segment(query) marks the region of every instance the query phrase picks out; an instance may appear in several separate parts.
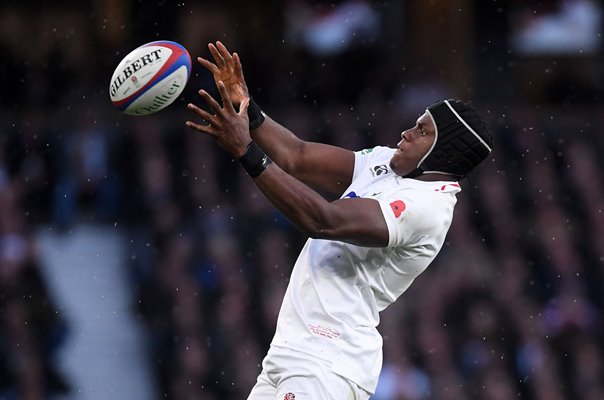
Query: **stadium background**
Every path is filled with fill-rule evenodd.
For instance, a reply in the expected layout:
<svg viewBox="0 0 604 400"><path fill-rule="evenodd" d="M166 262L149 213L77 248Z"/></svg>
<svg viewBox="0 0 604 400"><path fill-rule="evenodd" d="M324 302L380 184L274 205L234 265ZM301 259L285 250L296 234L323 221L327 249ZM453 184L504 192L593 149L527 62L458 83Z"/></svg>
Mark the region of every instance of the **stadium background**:
<svg viewBox="0 0 604 400"><path fill-rule="evenodd" d="M250 91L266 112L305 139L330 142L352 149L393 144L430 102L446 96L470 100L491 122L497 139L493 156L465 181L448 239L438 258L399 301L384 312L380 329L384 336L385 364L375 400L500 400L604 399L604 369L602 324L604 269L604 138L602 32L602 4L597 0L537 1L310 1L76 1L8 0L0 3L0 399L242 399L247 395L269 343L290 270L305 238L265 201L236 163L206 138L184 129L186 101L195 101L198 87L214 90L211 76L197 64L182 99L157 115L141 118L121 116L110 104L107 91L112 70L126 53L145 42L164 38L180 42L195 56L209 57L207 42L219 40L241 55Z"/></svg>

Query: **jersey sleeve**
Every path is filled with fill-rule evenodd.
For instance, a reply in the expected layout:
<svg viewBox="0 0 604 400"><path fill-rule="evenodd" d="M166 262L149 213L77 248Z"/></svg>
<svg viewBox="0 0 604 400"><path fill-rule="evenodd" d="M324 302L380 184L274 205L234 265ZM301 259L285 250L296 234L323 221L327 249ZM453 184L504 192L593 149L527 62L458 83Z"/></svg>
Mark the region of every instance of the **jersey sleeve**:
<svg viewBox="0 0 604 400"><path fill-rule="evenodd" d="M405 244L422 241L431 235L438 226L437 220L438 216L438 210L431 206L431 199L420 192L408 190L399 190L386 195L378 200L388 228L389 238L388 247L397 247Z"/></svg>

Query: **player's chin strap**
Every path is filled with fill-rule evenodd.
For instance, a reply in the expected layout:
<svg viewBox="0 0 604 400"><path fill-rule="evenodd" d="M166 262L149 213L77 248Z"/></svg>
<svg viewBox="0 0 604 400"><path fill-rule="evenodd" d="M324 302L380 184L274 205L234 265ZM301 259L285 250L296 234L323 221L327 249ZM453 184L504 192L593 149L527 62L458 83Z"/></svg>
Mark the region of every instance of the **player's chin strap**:
<svg viewBox="0 0 604 400"><path fill-rule="evenodd" d="M461 179L483 160L491 151L490 147L466 122L455 110L447 100L442 100L428 107L426 113L432 120L435 130L435 139L431 147L420 161L415 169L404 177L413 178L424 174L435 173L450 175Z"/></svg>
<svg viewBox="0 0 604 400"><path fill-rule="evenodd" d="M417 168L405 175L404 174L404 178L414 178L424 174L424 172L422 168Z"/></svg>
<svg viewBox="0 0 604 400"><path fill-rule="evenodd" d="M406 178L415 178L421 175L434 173L452 176L453 177L457 180L461 180L466 176L462 175L458 175L451 173L440 171L424 171L420 166L404 176Z"/></svg>

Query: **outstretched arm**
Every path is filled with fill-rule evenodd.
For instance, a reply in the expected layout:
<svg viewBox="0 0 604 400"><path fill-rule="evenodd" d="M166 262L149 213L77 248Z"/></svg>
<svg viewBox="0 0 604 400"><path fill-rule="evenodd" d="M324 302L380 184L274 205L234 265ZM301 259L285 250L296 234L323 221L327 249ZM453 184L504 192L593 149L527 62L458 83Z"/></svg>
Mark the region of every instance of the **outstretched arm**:
<svg viewBox="0 0 604 400"><path fill-rule="evenodd" d="M387 245L389 237L386 223L379 204L376 200L359 198L337 200L330 203L315 191L287 173L274 163L269 165L254 178L255 183L271 203L301 230L311 237L343 241L361 246L382 247ZM187 107L210 124L202 125L187 120L187 126L213 137L220 146L235 157L241 159L252 141L249 131L249 121L247 115L248 99L243 100L238 113L234 108L225 85L219 80L218 86L223 102L221 107L206 91L200 91L200 95L217 114L213 115L192 104Z"/></svg>
<svg viewBox="0 0 604 400"><path fill-rule="evenodd" d="M287 173L307 184L318 189L337 196L341 195L351 182L354 168L354 152L345 149L325 144L303 141L292 132L267 116L263 124L251 132L251 136L274 161L278 165ZM212 73L216 82L222 81L234 105L238 106L250 95L244 77L241 62L237 53L231 54L221 42L207 45L216 63L213 63L199 56L198 62Z"/></svg>

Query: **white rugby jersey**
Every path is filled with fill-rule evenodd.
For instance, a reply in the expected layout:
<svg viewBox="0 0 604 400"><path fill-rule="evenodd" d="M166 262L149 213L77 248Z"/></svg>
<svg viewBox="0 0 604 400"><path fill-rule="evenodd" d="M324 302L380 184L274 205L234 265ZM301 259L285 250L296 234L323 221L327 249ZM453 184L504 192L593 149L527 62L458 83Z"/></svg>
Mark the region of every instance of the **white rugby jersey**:
<svg viewBox="0 0 604 400"><path fill-rule="evenodd" d="M376 328L379 322L379 313L399 297L434 258L442 246L451 221L457 193L461 190L457 183L444 181L428 182L399 177L389 168L389 162L396 149L378 147L355 153L355 163L352 183L342 197L360 197L378 200L388 227L389 241L387 248L361 247L337 241L308 239L295 264L279 315L276 331L271 346L285 347L330 361L334 372L349 379L373 394L375 390L382 364L382 338Z"/></svg>

